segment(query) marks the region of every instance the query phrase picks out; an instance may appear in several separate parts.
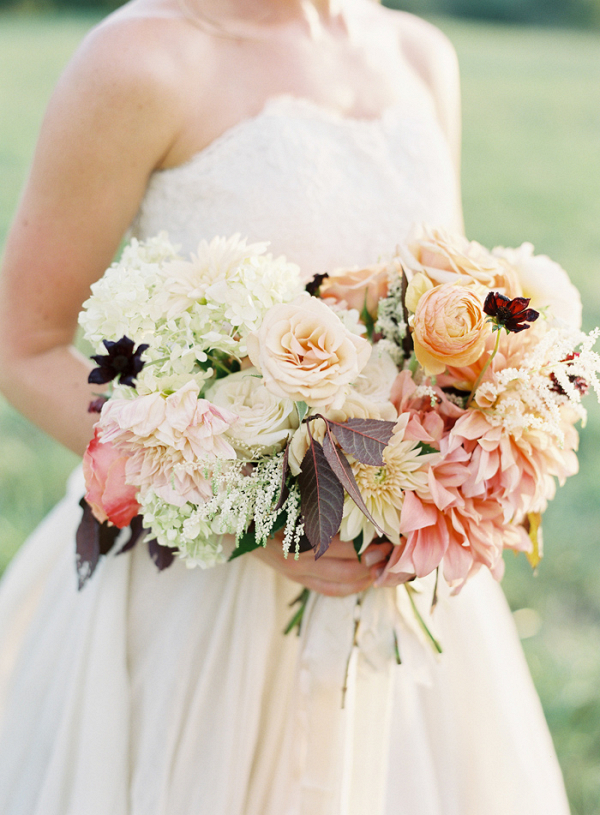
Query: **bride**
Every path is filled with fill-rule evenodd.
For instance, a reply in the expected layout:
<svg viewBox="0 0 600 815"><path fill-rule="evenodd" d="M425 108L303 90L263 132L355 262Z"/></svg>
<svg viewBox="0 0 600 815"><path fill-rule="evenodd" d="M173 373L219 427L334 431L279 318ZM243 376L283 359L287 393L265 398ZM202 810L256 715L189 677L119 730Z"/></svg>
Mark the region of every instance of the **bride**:
<svg viewBox="0 0 600 815"><path fill-rule="evenodd" d="M160 575L140 546L126 555L106 557L82 593L76 591L73 544L83 486L77 470L65 498L24 546L6 576L0 594L0 809L4 815L563 815L569 809L554 752L503 596L487 574L474 579L457 598L442 598L433 620L445 650L436 663L407 624L402 666L383 665L377 658L377 620L365 621L364 653L355 659L345 708L340 703L355 593L371 588L366 597L395 596L394 579L384 571L390 546L371 546L359 564L350 545L337 541L317 563L309 553L286 561L276 540L257 553L207 571L187 570L180 561ZM71 346L80 307L92 284L109 265L125 232L144 239L163 230L188 253L204 238L239 232L298 263L307 277L337 266L372 262L401 239L414 220L460 229L458 80L454 51L439 30L412 16L360 0L133 0L91 31L58 84L45 119L30 176L8 240L0 292L0 385L12 403L34 422L80 455L92 434L87 375L90 365ZM301 638L282 636L299 583L317 593Z"/></svg>

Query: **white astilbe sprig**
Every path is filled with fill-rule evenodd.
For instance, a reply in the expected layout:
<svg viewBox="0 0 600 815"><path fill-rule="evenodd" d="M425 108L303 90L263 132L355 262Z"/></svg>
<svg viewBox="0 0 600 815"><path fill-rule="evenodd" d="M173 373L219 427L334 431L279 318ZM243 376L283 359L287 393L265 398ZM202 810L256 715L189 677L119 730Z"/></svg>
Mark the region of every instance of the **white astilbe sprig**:
<svg viewBox="0 0 600 815"><path fill-rule="evenodd" d="M402 286L402 278L397 274L392 274L390 278L387 296L379 302L377 321L374 327L375 332L382 335L386 350L398 365L403 359L402 342L406 335L408 327L404 317L404 302Z"/></svg>
<svg viewBox="0 0 600 815"><path fill-rule="evenodd" d="M589 334L567 328L552 328L541 335L522 357L517 367L508 367L494 373L493 378L483 383L478 397L479 405L484 398L489 406L486 412L491 422L500 425L515 437L527 430L535 430L549 434L561 445L564 438L565 408L569 409L573 420L580 419L583 423L588 415L581 403L582 383L593 388L600 397L600 383L597 376L600 371L600 355L592 349L600 333L597 328Z"/></svg>
<svg viewBox="0 0 600 815"><path fill-rule="evenodd" d="M221 538L226 534L234 536L238 544L253 522L257 544L265 545L276 524L280 526L281 515L285 518L284 550L287 554L291 546L297 551L303 528L298 522L300 515L300 500L298 487L293 485L280 510L275 510L282 484L283 452L261 460L252 467L241 461L220 461L212 464L212 470L205 475L211 479L213 495L202 504L187 502L182 508L167 504L151 490L140 499L145 525L150 526L160 544L178 548L180 556L191 566L207 567L224 560Z"/></svg>

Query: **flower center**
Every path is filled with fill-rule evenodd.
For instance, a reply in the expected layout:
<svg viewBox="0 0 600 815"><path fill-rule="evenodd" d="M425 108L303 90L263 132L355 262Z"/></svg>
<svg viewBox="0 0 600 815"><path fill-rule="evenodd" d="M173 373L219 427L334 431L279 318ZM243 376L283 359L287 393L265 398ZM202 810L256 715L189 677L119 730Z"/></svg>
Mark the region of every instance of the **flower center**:
<svg viewBox="0 0 600 815"><path fill-rule="evenodd" d="M113 358L112 363L112 367L117 371L122 371L126 369L128 365L129 361L128 357L122 354L118 354Z"/></svg>
<svg viewBox="0 0 600 815"><path fill-rule="evenodd" d="M379 485L384 483L386 479L387 475L387 471L385 467L381 467L375 471L373 476L375 482Z"/></svg>
<svg viewBox="0 0 600 815"><path fill-rule="evenodd" d="M509 321L513 318L513 315L509 308L501 306L497 309L496 317L499 323L502 324Z"/></svg>

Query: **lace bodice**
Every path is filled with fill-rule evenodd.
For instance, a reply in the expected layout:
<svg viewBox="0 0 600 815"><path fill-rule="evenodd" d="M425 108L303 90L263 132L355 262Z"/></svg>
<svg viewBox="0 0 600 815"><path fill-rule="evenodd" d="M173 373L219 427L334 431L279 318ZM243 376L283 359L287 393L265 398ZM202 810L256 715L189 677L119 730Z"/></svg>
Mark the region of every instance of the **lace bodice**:
<svg viewBox="0 0 600 815"><path fill-rule="evenodd" d="M271 241L271 250L299 264L306 278L317 272L343 266L372 263L383 255L389 255L414 221L427 221L437 225L456 226L456 183L449 150L429 101L424 97L416 110L413 104L409 114L400 105L389 109L378 119L344 118L308 100L290 96L272 97L260 113L235 125L183 165L153 173L131 233L143 239L165 229L184 252L193 251L201 238L240 233L251 241Z"/></svg>

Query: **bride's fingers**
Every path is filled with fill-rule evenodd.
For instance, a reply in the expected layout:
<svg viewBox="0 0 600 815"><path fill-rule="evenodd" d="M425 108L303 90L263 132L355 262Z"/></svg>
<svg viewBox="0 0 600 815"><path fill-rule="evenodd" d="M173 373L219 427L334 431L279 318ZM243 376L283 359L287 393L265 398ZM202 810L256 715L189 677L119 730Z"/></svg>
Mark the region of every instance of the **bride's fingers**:
<svg viewBox="0 0 600 815"><path fill-rule="evenodd" d="M373 580L371 572L364 564L360 563L356 557L353 560L344 558L324 557L317 560L298 561L296 570L298 574L303 574L307 577L313 576L327 581L348 583L369 578Z"/></svg>
<svg viewBox="0 0 600 815"><path fill-rule="evenodd" d="M363 552L361 558L365 565L369 568L387 561L393 549L393 545L388 542L383 542L385 543L372 544Z"/></svg>
<svg viewBox="0 0 600 815"><path fill-rule="evenodd" d="M372 585L372 579L370 576L365 579L347 583L341 583L322 579L314 576L308 579L302 584L311 590L328 596L337 597L342 597L362 592Z"/></svg>

